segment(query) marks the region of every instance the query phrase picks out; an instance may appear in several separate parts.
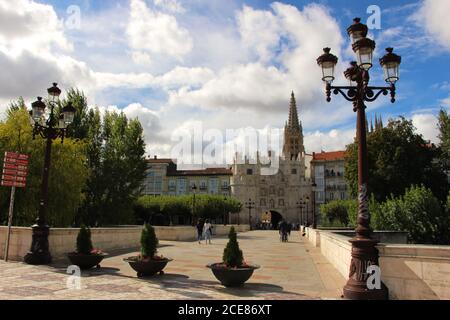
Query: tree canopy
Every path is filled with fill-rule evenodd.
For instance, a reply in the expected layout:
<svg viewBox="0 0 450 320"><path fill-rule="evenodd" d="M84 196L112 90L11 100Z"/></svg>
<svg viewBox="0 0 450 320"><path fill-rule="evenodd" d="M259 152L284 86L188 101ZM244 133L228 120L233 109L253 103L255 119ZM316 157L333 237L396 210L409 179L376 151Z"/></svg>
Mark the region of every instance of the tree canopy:
<svg viewBox="0 0 450 320"><path fill-rule="evenodd" d="M0 153L3 158L5 151L25 153L29 155L29 169L26 189L17 188L15 203L14 224L28 226L34 223L37 215L40 193L45 147L45 140L40 137L33 140L32 135L32 128L29 120L29 116L22 99L9 108L5 120L0 122ZM85 185L88 174L85 154L86 146L84 142L67 138L62 145L59 140L54 141L51 160L49 185L48 222L51 226L68 227L73 224L78 208L83 200L82 191ZM0 187L0 222L5 224L7 217L10 188Z"/></svg>
<svg viewBox="0 0 450 320"><path fill-rule="evenodd" d="M445 175L440 164L435 161L439 158L439 149L424 140L417 132L411 121L401 117L397 119L391 119L386 127L377 129L369 133L367 139L368 151L369 173L368 189L369 193L374 195L377 201L383 201L391 195L400 196L412 185L418 185L423 184L431 189L440 200L444 201L448 192L448 186ZM356 196L358 191L357 148L357 141L347 146L345 169L346 177L352 195Z"/></svg>

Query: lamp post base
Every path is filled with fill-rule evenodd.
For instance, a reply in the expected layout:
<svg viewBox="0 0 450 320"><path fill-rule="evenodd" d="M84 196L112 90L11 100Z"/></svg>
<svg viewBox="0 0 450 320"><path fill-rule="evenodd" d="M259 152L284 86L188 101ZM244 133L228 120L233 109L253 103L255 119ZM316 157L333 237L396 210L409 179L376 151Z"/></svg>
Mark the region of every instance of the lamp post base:
<svg viewBox="0 0 450 320"><path fill-rule="evenodd" d="M30 251L25 255L24 260L25 263L33 265L44 265L52 263L52 258L49 251L49 244L48 239L50 226L37 224L32 226L32 243Z"/></svg>
<svg viewBox="0 0 450 320"><path fill-rule="evenodd" d="M378 251L376 247L378 241L368 238L360 238L356 237L349 240L352 244L352 256L349 279L344 288L344 298L354 300L389 300L389 292L387 287L381 282L381 289L369 289L367 282L369 275L367 272L368 267L372 265L378 265Z"/></svg>

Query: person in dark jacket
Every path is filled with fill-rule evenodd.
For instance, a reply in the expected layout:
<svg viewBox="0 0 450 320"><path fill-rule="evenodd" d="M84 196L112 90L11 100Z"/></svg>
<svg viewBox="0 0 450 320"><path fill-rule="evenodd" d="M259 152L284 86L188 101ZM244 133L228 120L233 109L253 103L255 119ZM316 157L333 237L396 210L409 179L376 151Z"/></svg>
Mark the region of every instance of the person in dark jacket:
<svg viewBox="0 0 450 320"><path fill-rule="evenodd" d="M288 240L288 224L283 220L280 224L280 226L279 230L281 237L281 241L283 242L287 242Z"/></svg>
<svg viewBox="0 0 450 320"><path fill-rule="evenodd" d="M199 219L197 225L196 225L198 237L197 240L198 238L198 243L201 244L201 241L203 237L203 231L204 223L203 219Z"/></svg>

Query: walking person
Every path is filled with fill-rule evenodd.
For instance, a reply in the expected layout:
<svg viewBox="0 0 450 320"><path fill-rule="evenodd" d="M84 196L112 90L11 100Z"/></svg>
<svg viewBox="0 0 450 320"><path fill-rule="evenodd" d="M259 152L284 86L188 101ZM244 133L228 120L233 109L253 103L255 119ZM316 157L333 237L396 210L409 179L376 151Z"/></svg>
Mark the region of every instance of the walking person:
<svg viewBox="0 0 450 320"><path fill-rule="evenodd" d="M203 227L203 233L205 238L205 242L207 245L209 240L209 244L211 244L212 232L212 228L213 228L209 220L206 220Z"/></svg>
<svg viewBox="0 0 450 320"><path fill-rule="evenodd" d="M201 244L201 241L203 237L203 232L204 224L203 219L199 219L197 225L196 224L197 231L197 235L198 235L197 239L199 244Z"/></svg>

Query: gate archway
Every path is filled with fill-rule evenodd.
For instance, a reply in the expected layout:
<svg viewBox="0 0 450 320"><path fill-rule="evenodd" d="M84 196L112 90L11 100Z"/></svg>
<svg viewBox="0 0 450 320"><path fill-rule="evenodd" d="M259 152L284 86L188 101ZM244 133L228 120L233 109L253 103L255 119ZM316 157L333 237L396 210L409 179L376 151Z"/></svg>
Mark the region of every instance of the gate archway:
<svg viewBox="0 0 450 320"><path fill-rule="evenodd" d="M283 219L283 217L279 212L271 210L271 221L272 227L275 231L276 230L278 229L278 225Z"/></svg>

